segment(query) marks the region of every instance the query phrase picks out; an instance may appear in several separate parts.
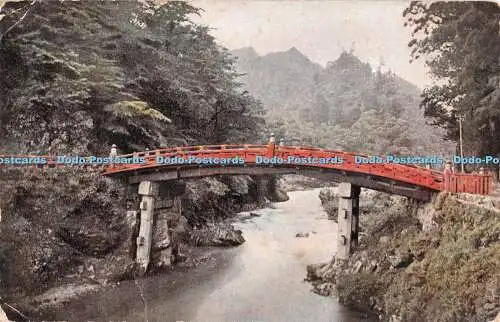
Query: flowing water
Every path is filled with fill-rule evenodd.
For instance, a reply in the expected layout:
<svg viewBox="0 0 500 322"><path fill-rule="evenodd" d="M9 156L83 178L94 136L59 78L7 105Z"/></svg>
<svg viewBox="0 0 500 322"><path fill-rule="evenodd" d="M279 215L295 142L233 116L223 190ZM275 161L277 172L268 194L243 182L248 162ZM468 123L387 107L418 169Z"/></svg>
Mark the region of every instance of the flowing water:
<svg viewBox="0 0 500 322"><path fill-rule="evenodd" d="M175 271L167 275L150 277L135 281L125 282L116 287L105 290L96 295L69 305L63 313L56 314L53 318L70 320L117 321L311 321L333 321L352 322L362 320L361 314L349 310L339 305L335 299L320 296L311 292L311 286L303 281L306 275L306 264L328 261L335 252L335 223L328 219L322 208L318 197L319 189L305 191L289 192L290 200L253 212L261 216L247 217L233 224L243 231L246 242L239 247L217 250L219 259L216 264L203 265L188 271ZM309 237L296 237L296 233L309 233Z"/></svg>

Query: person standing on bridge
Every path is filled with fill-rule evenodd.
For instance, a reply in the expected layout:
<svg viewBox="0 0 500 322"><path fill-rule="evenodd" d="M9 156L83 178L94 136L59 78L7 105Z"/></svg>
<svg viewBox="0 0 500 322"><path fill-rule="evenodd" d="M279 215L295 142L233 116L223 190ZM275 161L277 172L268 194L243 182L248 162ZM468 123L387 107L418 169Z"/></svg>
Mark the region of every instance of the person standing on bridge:
<svg viewBox="0 0 500 322"><path fill-rule="evenodd" d="M451 160L447 160L445 166L445 172L454 172L454 168L452 164Z"/></svg>
<svg viewBox="0 0 500 322"><path fill-rule="evenodd" d="M115 163L115 160L114 160L117 156L118 155L117 148L116 144L112 144L111 150L109 155L111 166L113 167Z"/></svg>
<svg viewBox="0 0 500 322"><path fill-rule="evenodd" d="M268 153L267 157L272 158L274 156L275 146L275 138L274 133L271 133L268 144Z"/></svg>
<svg viewBox="0 0 500 322"><path fill-rule="evenodd" d="M270 146L271 144L274 145L275 143L275 137L274 133L271 133L270 135L269 142Z"/></svg>
<svg viewBox="0 0 500 322"><path fill-rule="evenodd" d="M114 158L117 157L117 148L116 144L113 144L111 148L111 150L109 156L110 158Z"/></svg>

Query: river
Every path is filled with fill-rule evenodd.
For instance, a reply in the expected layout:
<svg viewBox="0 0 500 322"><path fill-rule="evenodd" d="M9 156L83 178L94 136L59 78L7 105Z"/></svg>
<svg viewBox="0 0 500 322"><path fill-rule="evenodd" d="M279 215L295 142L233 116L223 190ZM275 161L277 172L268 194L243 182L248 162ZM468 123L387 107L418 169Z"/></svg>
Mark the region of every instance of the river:
<svg viewBox="0 0 500 322"><path fill-rule="evenodd" d="M306 275L306 264L328 261L335 252L335 223L328 219L322 208L318 197L319 189L304 191L289 192L290 201L272 204L269 208L253 211L260 216L250 216L244 213L240 214L244 219L235 220L234 225L243 231L246 242L239 247L213 250L218 260L187 270L175 270L169 274L153 276L135 281L122 282L119 286L105 289L98 294L67 305L64 311L51 315L51 319L107 321L256 321L339 321L343 322L366 321L361 314L349 310L339 305L335 299L320 296L311 292L311 286L303 281ZM310 237L296 237L296 233L308 233Z"/></svg>

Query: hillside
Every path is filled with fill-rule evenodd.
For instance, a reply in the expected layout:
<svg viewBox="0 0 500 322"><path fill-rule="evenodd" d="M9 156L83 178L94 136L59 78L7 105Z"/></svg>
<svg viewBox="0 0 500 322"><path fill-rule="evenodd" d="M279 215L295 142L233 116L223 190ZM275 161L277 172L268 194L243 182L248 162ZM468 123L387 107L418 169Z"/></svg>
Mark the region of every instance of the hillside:
<svg viewBox="0 0 500 322"><path fill-rule="evenodd" d="M262 122L258 116L260 107L255 100L238 88L232 59L208 32L208 28L191 22L188 17L200 11L184 2L170 2L159 9L151 10L152 4L136 1L89 4L85 2L5 2L0 17L0 76L0 153L80 153L93 154L108 153L111 144L117 144L123 152L128 152L182 144L221 143L229 139L233 142L251 136Z"/></svg>
<svg viewBox="0 0 500 322"><path fill-rule="evenodd" d="M403 197L367 190L361 206L360 226L361 232L359 246L346 263L334 258L329 262L308 266L308 280L312 282L315 292L324 295L335 295L343 304L374 311L377 315L385 317L384 321L427 321L444 322L467 321L498 321L500 317L500 277L497 272L500 265L500 229L498 199L492 196L440 193L429 203L417 204ZM325 189L322 194L324 204L334 210L335 192ZM331 216L336 218L338 212L332 211Z"/></svg>
<svg viewBox="0 0 500 322"><path fill-rule="evenodd" d="M442 140L442 131L427 125L419 107L420 91L416 86L388 71L375 70L367 63L363 62L351 52L343 52L336 61L329 62L325 68L312 62L295 48L282 52L277 52L259 56L253 48L242 48L231 52L238 57L237 66L238 71L246 74L243 79L244 87L262 101L266 110L269 130L276 132L279 137L285 137L287 144L302 144L347 150L356 152L381 154L392 153L446 154L452 151L451 145Z"/></svg>
<svg viewBox="0 0 500 322"><path fill-rule="evenodd" d="M232 59L225 48L218 45L206 27L190 22L189 16L200 11L184 2L169 2L159 7L137 1L117 2L23 1L5 3L0 12L0 154L107 155L113 143L124 153L155 148L181 145L248 141L257 134L263 121L260 104L238 86ZM0 305L12 319L20 320L17 310L36 318L45 305L59 305L75 284L78 291L134 277L135 241L139 230L136 218L126 215L140 207L136 188L121 181L103 177L101 168L58 167L44 171L1 165L0 173ZM165 220L155 219L154 229L159 233L169 228L182 231L168 247L175 250L173 258L163 256L165 245L153 249L151 271L164 269L167 262L190 264L198 260L190 251L197 245L209 244L223 232L225 243L233 234L232 226L213 225L241 210L256 207L257 185L249 176L235 176L228 178L220 177L186 182L182 216L172 216ZM196 227L196 245L191 242Z"/></svg>

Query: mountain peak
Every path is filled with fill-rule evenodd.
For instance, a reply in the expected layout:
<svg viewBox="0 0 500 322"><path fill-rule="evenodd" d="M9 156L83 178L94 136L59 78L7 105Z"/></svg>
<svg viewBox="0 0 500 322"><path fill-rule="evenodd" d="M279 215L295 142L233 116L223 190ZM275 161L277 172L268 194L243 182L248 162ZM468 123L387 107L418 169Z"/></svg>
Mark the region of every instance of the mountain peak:
<svg viewBox="0 0 500 322"><path fill-rule="evenodd" d="M286 51L272 52L262 57L269 59L276 59L284 62L300 64L316 65L315 63L311 62L311 60L305 55L301 52L295 47L292 47ZM283 63L286 64L288 63Z"/></svg>
<svg viewBox="0 0 500 322"><path fill-rule="evenodd" d="M285 53L290 55L299 57L303 57L309 60L306 56L295 47L292 47L286 51L285 52Z"/></svg>
<svg viewBox="0 0 500 322"><path fill-rule="evenodd" d="M356 69L364 67L369 66L367 63L363 63L360 59L360 58L355 55L351 52L347 52L345 51L340 54L340 55L335 61L329 62L327 64L327 69Z"/></svg>

